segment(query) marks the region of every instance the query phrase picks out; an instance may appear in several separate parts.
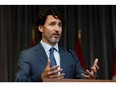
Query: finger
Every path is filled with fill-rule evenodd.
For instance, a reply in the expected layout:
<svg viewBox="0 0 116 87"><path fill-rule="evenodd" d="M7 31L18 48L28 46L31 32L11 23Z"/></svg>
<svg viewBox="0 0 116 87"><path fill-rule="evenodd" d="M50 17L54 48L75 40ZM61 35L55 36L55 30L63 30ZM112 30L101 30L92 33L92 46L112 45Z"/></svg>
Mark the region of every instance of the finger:
<svg viewBox="0 0 116 87"><path fill-rule="evenodd" d="M61 77L55 78L58 79L63 79L65 77L63 76Z"/></svg>
<svg viewBox="0 0 116 87"><path fill-rule="evenodd" d="M64 74L57 78L59 79L63 79L65 75L66 74L62 73Z"/></svg>
<svg viewBox="0 0 116 87"><path fill-rule="evenodd" d="M60 78L64 77L65 74L63 72L62 74L54 75L50 75L49 78Z"/></svg>
<svg viewBox="0 0 116 87"><path fill-rule="evenodd" d="M64 74L63 76L58 77L55 79L63 79L64 78Z"/></svg>
<svg viewBox="0 0 116 87"><path fill-rule="evenodd" d="M90 72L87 68L86 72L91 76L94 77L93 72L93 71Z"/></svg>
<svg viewBox="0 0 116 87"><path fill-rule="evenodd" d="M60 73L62 74L58 74L57 77L64 77L65 73Z"/></svg>
<svg viewBox="0 0 116 87"><path fill-rule="evenodd" d="M53 75L57 74L57 73L62 71L62 69L60 69L58 70L49 71L48 74L49 75Z"/></svg>
<svg viewBox="0 0 116 87"><path fill-rule="evenodd" d="M99 71L99 66L98 65L95 66L97 71L98 69Z"/></svg>
<svg viewBox="0 0 116 87"><path fill-rule="evenodd" d="M96 65L90 68L95 72L93 73L97 73L97 72L99 69L98 65Z"/></svg>
<svg viewBox="0 0 116 87"><path fill-rule="evenodd" d="M100 66L96 65L93 67L96 71L96 73L98 69L99 71L99 67Z"/></svg>
<svg viewBox="0 0 116 87"><path fill-rule="evenodd" d="M92 67L90 68L94 71L92 72L95 73L97 72L96 67Z"/></svg>
<svg viewBox="0 0 116 87"><path fill-rule="evenodd" d="M54 66L50 68L49 67L49 71L53 71L57 69L59 66L57 65L55 66Z"/></svg>
<svg viewBox="0 0 116 87"><path fill-rule="evenodd" d="M53 71L55 72L53 73L57 73L62 71L64 69L58 69Z"/></svg>
<svg viewBox="0 0 116 87"><path fill-rule="evenodd" d="M91 68L93 72L93 76L94 74L93 78L96 78L97 74L97 72L96 67L91 67Z"/></svg>
<svg viewBox="0 0 116 87"><path fill-rule="evenodd" d="M92 69L94 72L95 79L97 77L97 73L99 69L99 66L97 64L94 68L93 66Z"/></svg>
<svg viewBox="0 0 116 87"><path fill-rule="evenodd" d="M93 66L97 65L98 61L98 58L96 58L94 62Z"/></svg>
<svg viewBox="0 0 116 87"><path fill-rule="evenodd" d="M80 75L86 79L89 79L89 75L86 75L83 73Z"/></svg>
<svg viewBox="0 0 116 87"><path fill-rule="evenodd" d="M55 73L54 70L58 68L60 66L57 65L55 66L51 67L53 68L48 67L50 68L46 68L47 75L51 75Z"/></svg>

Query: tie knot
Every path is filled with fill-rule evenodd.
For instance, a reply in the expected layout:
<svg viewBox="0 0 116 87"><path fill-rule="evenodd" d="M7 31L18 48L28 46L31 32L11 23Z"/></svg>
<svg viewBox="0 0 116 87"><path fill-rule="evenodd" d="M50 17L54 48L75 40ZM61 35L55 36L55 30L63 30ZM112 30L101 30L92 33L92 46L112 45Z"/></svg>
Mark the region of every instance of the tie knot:
<svg viewBox="0 0 116 87"><path fill-rule="evenodd" d="M53 47L51 47L49 51L50 51L52 54L55 49L54 47Z"/></svg>

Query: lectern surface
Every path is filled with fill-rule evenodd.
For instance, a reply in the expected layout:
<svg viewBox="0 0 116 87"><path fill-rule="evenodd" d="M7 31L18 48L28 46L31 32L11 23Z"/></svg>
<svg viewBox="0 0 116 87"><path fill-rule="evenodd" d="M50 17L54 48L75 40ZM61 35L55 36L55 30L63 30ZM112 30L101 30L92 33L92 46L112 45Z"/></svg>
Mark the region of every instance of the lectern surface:
<svg viewBox="0 0 116 87"><path fill-rule="evenodd" d="M93 80L81 79L43 79L43 82L116 82L116 79L115 81L113 80Z"/></svg>

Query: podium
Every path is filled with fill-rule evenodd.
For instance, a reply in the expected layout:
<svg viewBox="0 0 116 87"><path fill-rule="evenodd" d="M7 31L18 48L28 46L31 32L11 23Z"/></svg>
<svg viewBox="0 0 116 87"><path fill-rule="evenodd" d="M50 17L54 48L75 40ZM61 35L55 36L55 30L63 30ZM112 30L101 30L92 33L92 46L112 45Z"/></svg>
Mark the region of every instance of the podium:
<svg viewBox="0 0 116 87"><path fill-rule="evenodd" d="M116 80L97 80L99 79L95 80L82 79L42 79L42 82L116 82Z"/></svg>

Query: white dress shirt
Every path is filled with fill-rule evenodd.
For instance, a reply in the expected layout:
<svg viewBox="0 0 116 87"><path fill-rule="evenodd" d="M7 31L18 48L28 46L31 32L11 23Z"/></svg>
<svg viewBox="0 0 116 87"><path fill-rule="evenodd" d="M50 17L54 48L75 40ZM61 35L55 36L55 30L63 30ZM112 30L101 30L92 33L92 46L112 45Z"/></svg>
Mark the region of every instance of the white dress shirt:
<svg viewBox="0 0 116 87"><path fill-rule="evenodd" d="M57 65L61 66L60 65L60 57L59 52L58 43L54 46L53 47L57 50L54 50L54 54L53 52ZM49 58L50 52L49 50L52 46L46 43L41 40L40 42L42 45L46 53L48 58ZM60 68L59 66L58 70Z"/></svg>

